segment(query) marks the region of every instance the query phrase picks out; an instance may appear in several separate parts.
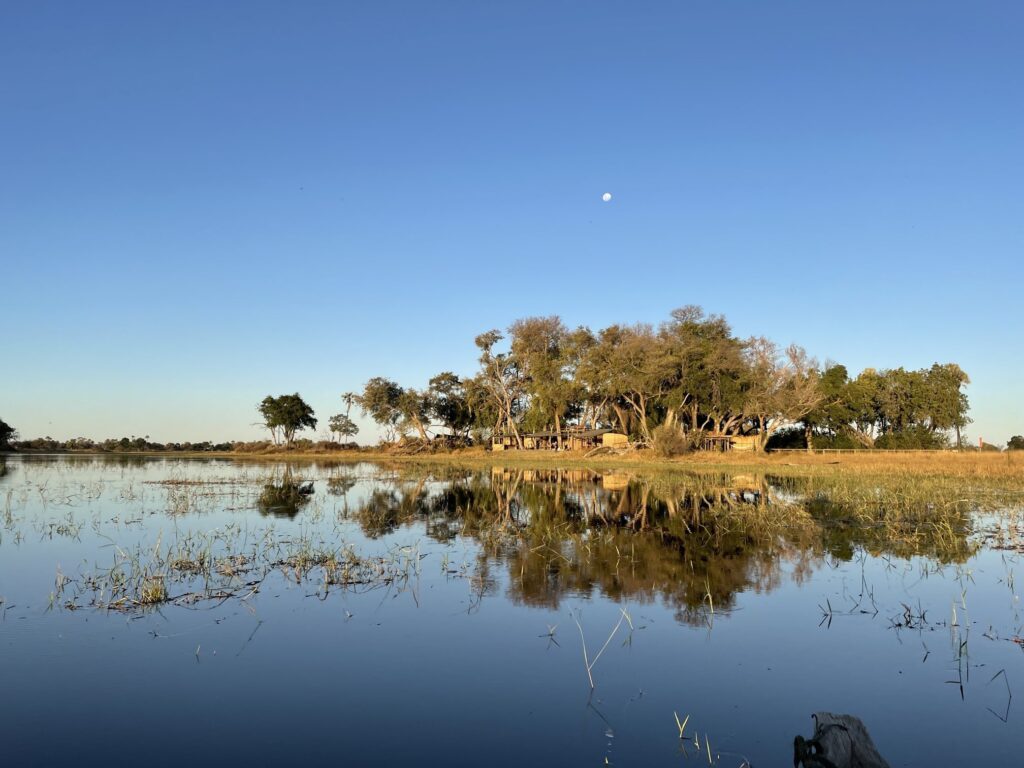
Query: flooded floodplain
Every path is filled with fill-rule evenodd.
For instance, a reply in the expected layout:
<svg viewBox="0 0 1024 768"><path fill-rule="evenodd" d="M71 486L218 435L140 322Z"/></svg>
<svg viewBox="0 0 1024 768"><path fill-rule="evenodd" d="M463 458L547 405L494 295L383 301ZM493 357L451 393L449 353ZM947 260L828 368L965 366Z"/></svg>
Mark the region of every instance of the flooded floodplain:
<svg viewBox="0 0 1024 768"><path fill-rule="evenodd" d="M920 479L905 484L762 474L648 474L613 471L319 463L244 463L216 460L33 456L0 458L0 753L8 765L242 763L261 765L293 760L349 765L792 766L794 736L812 733L811 712L856 714L891 765L1015 765L1024 748L1024 676L1024 620L1021 615L1022 498L1013 486Z"/></svg>

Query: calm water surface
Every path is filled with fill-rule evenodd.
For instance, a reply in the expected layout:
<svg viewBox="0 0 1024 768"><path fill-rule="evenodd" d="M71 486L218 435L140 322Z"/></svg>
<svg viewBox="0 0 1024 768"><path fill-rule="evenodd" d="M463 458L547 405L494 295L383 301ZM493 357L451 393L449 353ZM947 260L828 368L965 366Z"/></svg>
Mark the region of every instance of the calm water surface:
<svg viewBox="0 0 1024 768"><path fill-rule="evenodd" d="M1024 690L1018 513L1012 501L971 514L966 524L901 530L851 525L851 508L795 481L753 476L660 478L582 471L415 469L369 465L239 464L226 461L33 457L0 459L0 758L5 765L275 764L321 760L340 765L597 766L708 765L786 766L792 765L793 737L812 734L810 713L823 710L859 715L892 765L1020 765L1024 751ZM675 718L689 718L681 741Z"/></svg>

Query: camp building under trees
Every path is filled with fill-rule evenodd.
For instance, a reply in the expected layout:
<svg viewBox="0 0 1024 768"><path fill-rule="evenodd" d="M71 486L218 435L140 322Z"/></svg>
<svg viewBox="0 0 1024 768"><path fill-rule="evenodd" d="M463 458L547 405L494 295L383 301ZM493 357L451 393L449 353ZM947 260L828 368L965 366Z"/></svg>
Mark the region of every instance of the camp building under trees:
<svg viewBox="0 0 1024 768"><path fill-rule="evenodd" d="M725 452L732 451L756 451L757 435L727 435L709 434L703 436L698 443L701 450Z"/></svg>
<svg viewBox="0 0 1024 768"><path fill-rule="evenodd" d="M576 429L571 428L558 431L548 431L520 433L523 449L528 450L557 450L560 436L563 449L572 451L589 450L599 447L625 447L629 442L627 436L611 429ZM492 450L499 451L514 449L518 447L515 435L503 433L493 435Z"/></svg>
<svg viewBox="0 0 1024 768"><path fill-rule="evenodd" d="M560 431L547 431L520 433L523 450L557 450L559 445L560 433L562 449L572 451L591 450L598 447L618 448L628 446L629 440L627 436L612 429L581 429L571 427ZM757 437L753 435L723 435L707 434L698 442L701 450L722 452L735 451L754 451L756 447ZM493 436L491 446L493 451L516 450L518 446L515 434L499 433Z"/></svg>

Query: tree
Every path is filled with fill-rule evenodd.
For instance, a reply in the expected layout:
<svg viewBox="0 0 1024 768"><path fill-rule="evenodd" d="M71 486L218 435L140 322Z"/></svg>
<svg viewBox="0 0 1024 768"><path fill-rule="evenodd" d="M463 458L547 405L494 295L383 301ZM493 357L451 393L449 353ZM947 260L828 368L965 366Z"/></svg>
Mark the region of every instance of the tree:
<svg viewBox="0 0 1024 768"><path fill-rule="evenodd" d="M0 418L0 448L10 448L10 443L18 437L18 433L16 429L2 420Z"/></svg>
<svg viewBox="0 0 1024 768"><path fill-rule="evenodd" d="M624 326L614 325L600 331L596 341L585 353L579 365L579 376L591 393L599 393L609 401L625 430L627 420L624 411L633 413L644 440L651 442L650 419L653 406L669 387L665 374L659 339L648 325Z"/></svg>
<svg viewBox="0 0 1024 768"><path fill-rule="evenodd" d="M866 448L873 447L879 433L883 419L881 401L882 375L871 367L863 371L846 386L846 402L851 414L850 427L853 439Z"/></svg>
<svg viewBox="0 0 1024 768"><path fill-rule="evenodd" d="M404 389L394 381L381 377L374 377L367 382L361 395L355 396L355 401L360 407L363 413L369 416L386 430L395 430L404 435L413 428L424 441L430 440L426 428L429 424L430 402L429 395L413 389Z"/></svg>
<svg viewBox="0 0 1024 768"><path fill-rule="evenodd" d="M1024 436L1018 435L1011 437L1007 444L1007 450L1024 450Z"/></svg>
<svg viewBox="0 0 1024 768"><path fill-rule="evenodd" d="M542 422L553 423L558 447L562 448L562 422L576 404L578 387L571 377L570 338L569 332L557 316L528 318L516 321L509 329L511 352L524 379L525 390L529 396L531 408L540 413Z"/></svg>
<svg viewBox="0 0 1024 768"><path fill-rule="evenodd" d="M265 426L270 430L274 443L279 445L282 441L289 446L294 442L295 433L307 428L315 429L317 422L313 410L301 397L298 393L288 395L282 395L275 398L269 395L256 407L263 417Z"/></svg>
<svg viewBox="0 0 1024 768"><path fill-rule="evenodd" d="M956 448L962 447L962 430L971 421L967 415L969 404L967 396L961 389L971 381L968 376L955 362L942 365L935 363L924 375L927 398L925 407L931 431L954 429L956 436Z"/></svg>
<svg viewBox="0 0 1024 768"><path fill-rule="evenodd" d="M429 399L432 415L454 436L465 436L473 422L473 415L465 386L458 376L450 372L442 372L431 379L428 386Z"/></svg>
<svg viewBox="0 0 1024 768"><path fill-rule="evenodd" d="M478 440L483 440L489 434L493 434L498 424L504 419L504 413L492 392L485 384L482 372L473 377L462 380L466 403L471 415L471 428Z"/></svg>
<svg viewBox="0 0 1024 768"><path fill-rule="evenodd" d="M886 371L881 375L878 395L881 432L885 434L902 432L922 424L926 411L928 396L924 374L920 371L908 371L901 367L896 369Z"/></svg>
<svg viewBox="0 0 1024 768"><path fill-rule="evenodd" d="M678 419L689 421L683 426L693 431L711 426L713 432L728 432L742 420L741 407L745 368L742 355L743 344L733 336L731 329L723 316L706 314L699 306L689 305L672 311L672 320L662 325L659 331L663 372L668 387L663 402L665 409L665 423L672 427Z"/></svg>
<svg viewBox="0 0 1024 768"><path fill-rule="evenodd" d="M358 433L359 429L347 414L336 414L329 418L328 427L331 433L337 435L337 442L343 442L345 438L352 437Z"/></svg>
<svg viewBox="0 0 1024 768"><path fill-rule="evenodd" d="M782 354L774 343L763 337L754 337L748 341L746 353L750 370L750 382L744 409L745 415L758 432L757 450L763 451L772 434L782 428L800 422L823 401L816 365L798 345L790 345Z"/></svg>
<svg viewBox="0 0 1024 768"><path fill-rule="evenodd" d="M819 377L819 384L822 401L803 418L806 446L809 451L813 450L814 433L823 429L832 435L847 429L854 417L854 412L849 403L849 380L846 366L835 364L827 366Z"/></svg>
<svg viewBox="0 0 1024 768"><path fill-rule="evenodd" d="M16 429L0 419L0 449L6 449L10 448L10 443L17 438L18 434Z"/></svg>
<svg viewBox="0 0 1024 768"><path fill-rule="evenodd" d="M476 336L475 343L481 353L479 360L481 369L476 378L476 385L481 393L486 393L483 401L499 416L491 427L492 433L499 433L504 427L511 431L519 448L523 448L523 442L517 425L516 418L524 391L524 383L521 371L514 356L509 353L495 353L494 346L504 338L500 331L492 330Z"/></svg>

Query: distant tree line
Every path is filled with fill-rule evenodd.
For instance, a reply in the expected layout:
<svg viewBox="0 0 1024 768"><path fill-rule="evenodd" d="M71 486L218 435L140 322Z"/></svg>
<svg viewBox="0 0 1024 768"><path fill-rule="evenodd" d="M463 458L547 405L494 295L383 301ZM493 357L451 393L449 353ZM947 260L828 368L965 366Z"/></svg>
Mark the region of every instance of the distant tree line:
<svg viewBox="0 0 1024 768"><path fill-rule="evenodd" d="M167 451L190 452L224 452L233 450L234 442L180 442L161 443L152 441L144 437L131 437L111 438L99 441L84 437L73 438L66 440L58 440L48 436L29 440L13 441L6 447L16 450L57 452L64 451L138 452L158 452Z"/></svg>
<svg viewBox="0 0 1024 768"><path fill-rule="evenodd" d="M736 338L725 318L691 305L675 310L662 325L613 325L595 332L585 327L567 328L558 316L517 319L505 332L490 330L475 337L480 362L476 372L464 378L446 370L418 390L383 377L370 378L361 392L344 395L381 427L388 441L412 434L426 441L432 433L467 439L507 434L522 448L524 432L552 430L560 437L566 426L618 429L640 443L694 445L706 435L752 435L758 450L783 444L877 447L941 447L959 439L968 422L967 375L953 362L919 370L865 370L852 379L843 365L818 363L796 344L783 348L763 337Z"/></svg>

